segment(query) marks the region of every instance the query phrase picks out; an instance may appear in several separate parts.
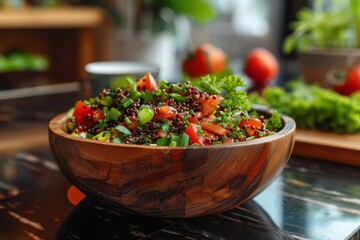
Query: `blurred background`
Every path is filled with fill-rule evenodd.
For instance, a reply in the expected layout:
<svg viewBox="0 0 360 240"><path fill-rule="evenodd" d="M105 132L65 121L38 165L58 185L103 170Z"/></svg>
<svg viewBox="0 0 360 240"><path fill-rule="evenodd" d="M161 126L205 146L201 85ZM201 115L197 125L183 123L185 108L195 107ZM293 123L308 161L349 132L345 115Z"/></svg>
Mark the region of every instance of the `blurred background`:
<svg viewBox="0 0 360 240"><path fill-rule="evenodd" d="M296 77L298 73L297 55L293 54L287 55L282 54L282 45L284 38L289 32L289 23L295 19L295 13L303 6L312 6L312 1L302 0L285 1L281 0L266 1L262 0L184 0L180 1L162 0L93 0L89 1L73 0L0 0L0 90L57 84L80 82L87 77L84 68L85 64L96 61L139 61L159 64L160 68L159 78L177 82L183 78L181 64L187 53L200 43L209 43L223 50L227 57L230 69L236 74L242 74L244 56L254 47L262 47L273 53L280 63L280 73L276 81L279 82ZM3 90L0 95L6 96Z"/></svg>

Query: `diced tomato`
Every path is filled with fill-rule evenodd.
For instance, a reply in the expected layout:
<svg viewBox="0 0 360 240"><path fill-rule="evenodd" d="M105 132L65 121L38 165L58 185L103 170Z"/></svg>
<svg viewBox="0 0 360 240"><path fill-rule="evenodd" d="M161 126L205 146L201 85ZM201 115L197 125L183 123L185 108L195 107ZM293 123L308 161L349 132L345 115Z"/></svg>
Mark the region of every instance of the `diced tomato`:
<svg viewBox="0 0 360 240"><path fill-rule="evenodd" d="M143 77L138 80L136 84L139 90L147 90L154 91L157 86L157 84L155 79L148 71Z"/></svg>
<svg viewBox="0 0 360 240"><path fill-rule="evenodd" d="M254 118L251 118L247 119L243 118L240 123L239 126L241 128L245 130L248 136L254 136L257 129L262 129L263 127L263 123L258 120Z"/></svg>
<svg viewBox="0 0 360 240"><path fill-rule="evenodd" d="M187 118L187 119L189 123L191 123L198 124L199 122L197 117L191 117L193 116Z"/></svg>
<svg viewBox="0 0 360 240"><path fill-rule="evenodd" d="M204 129L203 130L204 137L207 137L214 141L216 141L218 138L215 133L212 132Z"/></svg>
<svg viewBox="0 0 360 240"><path fill-rule="evenodd" d="M74 186L72 185L68 188L67 193L67 198L70 203L75 206L84 198L85 198L86 195L77 188Z"/></svg>
<svg viewBox="0 0 360 240"><path fill-rule="evenodd" d="M167 137L169 135L165 133L164 133L162 129L163 128L159 128L156 133L157 133L158 137L163 138L163 137Z"/></svg>
<svg viewBox="0 0 360 240"><path fill-rule="evenodd" d="M232 138L226 138L220 142L225 143L233 143L234 141L234 139Z"/></svg>
<svg viewBox="0 0 360 240"><path fill-rule="evenodd" d="M81 125L89 127L93 125L94 125L95 121L93 115L94 115L94 111L91 107L87 105L83 102L79 100L79 101L76 102L73 115L75 119L75 123L79 125Z"/></svg>
<svg viewBox="0 0 360 240"><path fill-rule="evenodd" d="M207 116L212 114L216 109L216 107L223 99L222 97L214 95L210 95L209 97L203 98L200 99L201 103L201 109L203 116Z"/></svg>
<svg viewBox="0 0 360 240"><path fill-rule="evenodd" d="M197 126L196 128L196 124L190 123L187 128L186 128L184 132L189 136L190 140L190 144L194 144L195 143L200 145L201 146L205 145L204 144L202 140L202 137L199 136Z"/></svg>
<svg viewBox="0 0 360 240"><path fill-rule="evenodd" d="M137 118L134 116L130 116L129 119L131 121L131 125L128 125L125 121L121 124L130 130L132 130L136 128L137 126Z"/></svg>
<svg viewBox="0 0 360 240"><path fill-rule="evenodd" d="M156 118L160 119L163 118L168 119L172 118L176 116L178 112L177 111L174 107L166 105L165 105L158 108Z"/></svg>
<svg viewBox="0 0 360 240"><path fill-rule="evenodd" d="M199 118L200 120L203 116L202 112L200 111L195 112L192 116L191 116L186 119L191 123L199 124Z"/></svg>
<svg viewBox="0 0 360 240"><path fill-rule="evenodd" d="M95 122L99 120L100 119L104 119L105 117L105 116L102 110L100 109L96 110L95 110L93 114L93 118Z"/></svg>
<svg viewBox="0 0 360 240"><path fill-rule="evenodd" d="M212 120L216 118L217 117L213 115L209 115L207 118L208 120Z"/></svg>
<svg viewBox="0 0 360 240"><path fill-rule="evenodd" d="M228 132L228 130L219 124L217 123L213 123L204 119L201 124L202 128L206 130L210 131L217 134L221 136L224 135L226 135Z"/></svg>

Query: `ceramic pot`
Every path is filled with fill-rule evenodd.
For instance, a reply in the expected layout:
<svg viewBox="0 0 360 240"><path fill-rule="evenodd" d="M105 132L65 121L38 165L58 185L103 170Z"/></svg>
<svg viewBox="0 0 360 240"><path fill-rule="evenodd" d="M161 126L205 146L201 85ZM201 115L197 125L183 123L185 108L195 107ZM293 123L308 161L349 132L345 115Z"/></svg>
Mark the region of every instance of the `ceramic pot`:
<svg viewBox="0 0 360 240"><path fill-rule="evenodd" d="M323 49L313 49L299 52L299 58L301 70L303 76L306 82L313 84L313 83L317 83L324 87L329 87L335 84L339 75L345 74L347 70L355 66L360 66L360 49L354 48L327 48Z"/></svg>

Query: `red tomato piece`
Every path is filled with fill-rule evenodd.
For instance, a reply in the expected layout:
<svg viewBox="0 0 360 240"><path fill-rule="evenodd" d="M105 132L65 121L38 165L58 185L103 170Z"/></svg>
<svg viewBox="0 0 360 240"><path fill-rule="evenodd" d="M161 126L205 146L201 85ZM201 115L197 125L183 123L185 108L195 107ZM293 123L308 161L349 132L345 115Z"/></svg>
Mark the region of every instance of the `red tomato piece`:
<svg viewBox="0 0 360 240"><path fill-rule="evenodd" d="M198 118L194 117L188 117L187 119L189 123L199 124L197 123L199 123Z"/></svg>
<svg viewBox="0 0 360 240"><path fill-rule="evenodd" d="M94 111L91 107L87 105L83 102L79 100L79 101L76 102L73 115L75 120L75 122L76 124L85 126L89 127L93 125L95 121L94 118Z"/></svg>
<svg viewBox="0 0 360 240"><path fill-rule="evenodd" d="M199 112L195 112L192 116L187 118L187 120L191 123L199 124L199 119L201 119L203 117L202 112L198 111Z"/></svg>
<svg viewBox="0 0 360 240"><path fill-rule="evenodd" d="M170 119L176 116L178 112L174 107L166 105L159 107L157 113L158 113L157 118L159 119L163 118L168 119Z"/></svg>
<svg viewBox="0 0 360 240"><path fill-rule="evenodd" d="M136 128L137 126L137 118L135 116L132 116L128 117L131 122L131 125L128 125L125 121L121 124L130 130L132 130Z"/></svg>
<svg viewBox="0 0 360 240"><path fill-rule="evenodd" d="M79 189L72 185L73 186L70 186L67 192L67 198L70 203L75 206L84 198L85 198L86 195L79 190Z"/></svg>
<svg viewBox="0 0 360 240"><path fill-rule="evenodd" d="M223 99L222 97L214 95L210 95L209 97L203 98L200 99L201 103L201 109L203 116L208 116L212 114L216 109L216 106L220 104L220 103Z"/></svg>
<svg viewBox="0 0 360 240"><path fill-rule="evenodd" d="M248 136L254 136L256 130L264 128L263 127L263 123L258 120L254 118L251 118L247 119L243 118L240 123L239 126L240 128L244 129Z"/></svg>
<svg viewBox="0 0 360 240"><path fill-rule="evenodd" d="M222 143L233 143L234 141L234 139L232 138L227 138L223 140L222 139Z"/></svg>
<svg viewBox="0 0 360 240"><path fill-rule="evenodd" d="M104 119L105 117L105 116L102 110L101 109L97 109L99 110L94 111L93 116L93 118L95 122L99 120L100 119Z"/></svg>
<svg viewBox="0 0 360 240"><path fill-rule="evenodd" d="M138 80L136 84L139 90L143 90L141 91L147 90L154 91L157 86L157 84L155 78L150 74L152 73L147 72L143 77Z"/></svg>
<svg viewBox="0 0 360 240"><path fill-rule="evenodd" d="M196 124L190 123L187 128L186 128L184 132L189 136L190 140L190 144L194 144L195 143L200 145L201 146L205 145L204 144L202 140L202 137L199 136L198 131Z"/></svg>
<svg viewBox="0 0 360 240"><path fill-rule="evenodd" d="M335 91L343 95L350 95L355 92L358 91L360 91L360 67L353 67L348 73L345 80L342 85L339 85L334 88Z"/></svg>
<svg viewBox="0 0 360 240"><path fill-rule="evenodd" d="M214 133L210 131L203 129L204 139L203 141L205 145L207 145L211 143L213 141L217 141L218 139L217 135Z"/></svg>
<svg viewBox="0 0 360 240"><path fill-rule="evenodd" d="M262 48L255 48L248 54L245 60L244 72L250 77L253 82L255 86L264 87L268 85L270 81L274 79L278 73L279 69L279 65L277 60L273 54L267 50Z"/></svg>
<svg viewBox="0 0 360 240"><path fill-rule="evenodd" d="M224 135L226 135L229 131L225 128L219 124L217 123L213 123L208 121L204 119L201 124L202 128L206 130L210 131L217 134L221 136Z"/></svg>
<svg viewBox="0 0 360 240"><path fill-rule="evenodd" d="M157 133L157 134L160 138L165 137L169 136L167 135L169 134L164 133L162 129L163 128L159 128L156 133Z"/></svg>

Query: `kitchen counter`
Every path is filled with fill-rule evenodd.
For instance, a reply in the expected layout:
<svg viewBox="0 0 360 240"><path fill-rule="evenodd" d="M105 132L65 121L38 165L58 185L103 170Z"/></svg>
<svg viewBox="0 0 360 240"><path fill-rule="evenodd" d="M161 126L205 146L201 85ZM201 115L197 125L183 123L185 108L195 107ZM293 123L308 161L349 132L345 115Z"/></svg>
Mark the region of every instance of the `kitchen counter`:
<svg viewBox="0 0 360 240"><path fill-rule="evenodd" d="M16 98L0 101L0 239L162 239L268 239L315 239L324 240L359 239L360 213L360 173L359 168L292 156L282 174L264 191L251 201L230 211L217 215L184 219L172 219L152 218L120 212L101 206L87 197L75 206L69 202L68 189L72 186L58 169L48 143L47 134L47 123L52 117L68 109L81 96L76 89L72 91L38 95L34 94L30 97Z"/></svg>

